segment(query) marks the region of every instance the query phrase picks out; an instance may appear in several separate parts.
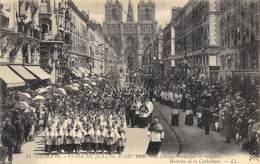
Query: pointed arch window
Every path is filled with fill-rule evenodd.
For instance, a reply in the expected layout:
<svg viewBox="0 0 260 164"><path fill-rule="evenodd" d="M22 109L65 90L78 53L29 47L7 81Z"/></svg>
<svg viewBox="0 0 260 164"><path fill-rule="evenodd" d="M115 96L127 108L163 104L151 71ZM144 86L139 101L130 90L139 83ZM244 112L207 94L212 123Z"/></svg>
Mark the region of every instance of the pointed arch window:
<svg viewBox="0 0 260 164"><path fill-rule="evenodd" d="M113 8L112 11L112 16L114 20L117 20L117 12L115 8Z"/></svg>
<svg viewBox="0 0 260 164"><path fill-rule="evenodd" d="M150 19L150 13L149 8L145 8L145 19L148 20Z"/></svg>

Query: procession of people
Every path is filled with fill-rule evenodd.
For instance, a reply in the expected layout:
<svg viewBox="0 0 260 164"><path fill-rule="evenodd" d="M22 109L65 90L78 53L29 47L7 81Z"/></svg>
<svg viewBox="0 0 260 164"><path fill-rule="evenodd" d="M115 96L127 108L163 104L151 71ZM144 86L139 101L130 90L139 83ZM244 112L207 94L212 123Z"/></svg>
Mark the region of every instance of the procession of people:
<svg viewBox="0 0 260 164"><path fill-rule="evenodd" d="M205 135L209 135L211 130L221 133L221 135L225 136L225 143L231 143L231 141L235 139L235 143L239 144L242 149L246 150L251 154L259 154L259 149L257 145L259 145L259 122L257 123L259 113L259 109L257 109L257 97L255 95L254 85L247 81L239 87L235 81L221 81L211 82L201 77L189 75L185 79L173 80L168 83L158 83L154 90L154 95L159 102L172 108L172 113L171 126L178 126L180 114L183 113L184 117L184 124L188 126L197 126L197 127L205 130ZM254 142L255 146L252 146Z"/></svg>
<svg viewBox="0 0 260 164"><path fill-rule="evenodd" d="M240 93L233 98L229 96L217 103L210 103L214 97L213 93L217 95L216 91L217 85L213 87L205 84L210 90L202 91L200 96L199 103L195 105L195 101L187 83L178 84L169 89L159 85L151 89L143 87L142 84L133 83L127 87L121 87L110 81L98 78L100 79L75 80L69 85L50 85L36 90L28 89L23 92L17 92L15 96L15 102L6 115L3 124L1 139L3 145L5 149L1 159L8 158L11 162L13 153L21 153L21 146L26 142L33 141L34 136L44 133L45 152L48 154L95 153L122 154L125 149L127 138L127 128L147 128L148 131L149 143L146 153L149 156L158 156L164 137L164 129L160 122L159 117L153 115L153 104L155 99L161 103L170 106L172 115L170 124L175 127L178 127L180 123L180 115L185 114L184 124L188 126L196 125L200 128L204 128L205 135L209 135L211 130L225 133L226 143L230 143L234 133L233 129L236 129L235 134L236 140L241 143L241 148L248 150L252 154L258 154L257 148L253 146L257 141L257 133L252 115L247 115L246 120L242 115L236 120L233 110L239 110L235 107L240 107L246 104ZM254 103L252 102L250 107L255 108ZM247 124L240 123L247 120ZM235 103L230 105L229 101ZM233 124L235 120L237 124Z"/></svg>
<svg viewBox="0 0 260 164"><path fill-rule="evenodd" d="M150 124L152 120L153 104L148 95L148 91L137 84L132 85L126 88L122 88L111 82L104 80L88 80L86 81L80 80L74 81L68 86L54 85L41 88L34 90L29 89L23 92L17 92L15 102L6 115L4 121L4 126L1 138L3 144L6 148L4 159L7 155L11 161L13 153L21 153L21 146L26 142L33 141L34 136L44 133L45 151L47 154L74 153L86 152L87 153L107 153L111 154L116 153L120 154L124 152L127 138L126 132L128 127L147 128ZM32 96L26 98L27 94Z"/></svg>

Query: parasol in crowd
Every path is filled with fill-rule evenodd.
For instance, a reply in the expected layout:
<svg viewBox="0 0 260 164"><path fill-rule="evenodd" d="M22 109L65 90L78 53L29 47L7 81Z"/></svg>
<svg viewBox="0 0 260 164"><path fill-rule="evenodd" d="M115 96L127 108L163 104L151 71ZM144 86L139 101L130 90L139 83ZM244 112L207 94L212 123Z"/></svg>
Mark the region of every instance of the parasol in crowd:
<svg viewBox="0 0 260 164"><path fill-rule="evenodd" d="M24 110L29 109L30 105L25 101L20 101L15 104L15 108L22 110Z"/></svg>
<svg viewBox="0 0 260 164"><path fill-rule="evenodd" d="M98 84L95 82L91 82L91 85L96 86Z"/></svg>
<svg viewBox="0 0 260 164"><path fill-rule="evenodd" d="M30 94L25 92L20 92L17 94L20 101L26 101L32 98Z"/></svg>
<svg viewBox="0 0 260 164"><path fill-rule="evenodd" d="M74 87L78 87L79 89L80 85L76 83L75 83L71 86Z"/></svg>
<svg viewBox="0 0 260 164"><path fill-rule="evenodd" d="M88 83L84 83L83 86L86 87L90 87L90 85Z"/></svg>
<svg viewBox="0 0 260 164"><path fill-rule="evenodd" d="M41 96L42 95L37 95L37 96L32 99L35 100L45 100L45 97Z"/></svg>
<svg viewBox="0 0 260 164"><path fill-rule="evenodd" d="M38 94L43 94L48 92L48 89L44 88L40 88L35 91L37 95Z"/></svg>
<svg viewBox="0 0 260 164"><path fill-rule="evenodd" d="M89 81L91 80L87 77L83 78L84 81Z"/></svg>
<svg viewBox="0 0 260 164"><path fill-rule="evenodd" d="M255 122L254 129L257 133L258 134L260 134L260 122L257 122L256 124Z"/></svg>
<svg viewBox="0 0 260 164"><path fill-rule="evenodd" d="M45 87L46 90L49 91L53 88L52 86L49 86Z"/></svg>
<svg viewBox="0 0 260 164"><path fill-rule="evenodd" d="M73 87L71 88L75 91L79 91L79 88L77 87Z"/></svg>
<svg viewBox="0 0 260 164"><path fill-rule="evenodd" d="M67 95L67 93L65 89L63 88L57 88L59 89L55 92L61 95Z"/></svg>

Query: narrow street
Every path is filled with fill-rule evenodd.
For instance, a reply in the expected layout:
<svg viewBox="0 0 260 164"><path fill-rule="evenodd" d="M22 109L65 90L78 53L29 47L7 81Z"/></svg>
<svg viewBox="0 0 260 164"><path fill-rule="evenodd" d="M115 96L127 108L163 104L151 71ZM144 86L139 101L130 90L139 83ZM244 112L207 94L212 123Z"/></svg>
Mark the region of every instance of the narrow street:
<svg viewBox="0 0 260 164"><path fill-rule="evenodd" d="M204 129L201 129L195 126L188 126L184 124L185 114L181 112L179 126L177 127L169 127L171 119L171 111L170 107L161 104L155 101L155 109L154 114L159 116L161 118L161 122L165 129L166 136L164 141L162 145L161 153L166 154L174 152L176 153L180 148L180 155L191 154L196 155L203 154L207 154L211 155L214 154L223 155L244 154L237 144L233 143L229 144L225 143L225 138L219 133L214 131L210 131L209 137L204 134ZM180 140L181 148L178 147L179 144L173 131L175 131Z"/></svg>

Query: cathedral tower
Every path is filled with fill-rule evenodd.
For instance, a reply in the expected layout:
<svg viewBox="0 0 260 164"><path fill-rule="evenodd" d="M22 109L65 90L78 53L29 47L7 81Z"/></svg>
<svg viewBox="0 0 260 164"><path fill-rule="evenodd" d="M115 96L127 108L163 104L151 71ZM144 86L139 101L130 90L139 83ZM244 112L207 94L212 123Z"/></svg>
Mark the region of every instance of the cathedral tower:
<svg viewBox="0 0 260 164"><path fill-rule="evenodd" d="M123 18L123 12L122 14L123 8L121 2L120 2L117 0L116 1L112 0L107 0L105 6L105 20L111 22L122 22Z"/></svg>
<svg viewBox="0 0 260 164"><path fill-rule="evenodd" d="M142 0L138 3L138 22L154 22L155 20L155 3L151 0L146 1Z"/></svg>
<svg viewBox="0 0 260 164"><path fill-rule="evenodd" d="M121 4L118 0L107 0L105 6L105 20L103 24L103 33L104 35L115 49L120 55L121 59L121 63L125 65L128 71L140 70L142 63L142 57L144 53L144 48L151 43L156 36L157 28L157 23L155 19L155 3L151 0L140 0L138 4L138 18L136 22L134 19L134 12L131 0L129 0L128 9L126 16L126 22L123 22L122 18L123 12L123 8Z"/></svg>
<svg viewBox="0 0 260 164"><path fill-rule="evenodd" d="M129 0L128 9L127 18L127 22L134 22L134 16L133 9L132 5L131 0Z"/></svg>

